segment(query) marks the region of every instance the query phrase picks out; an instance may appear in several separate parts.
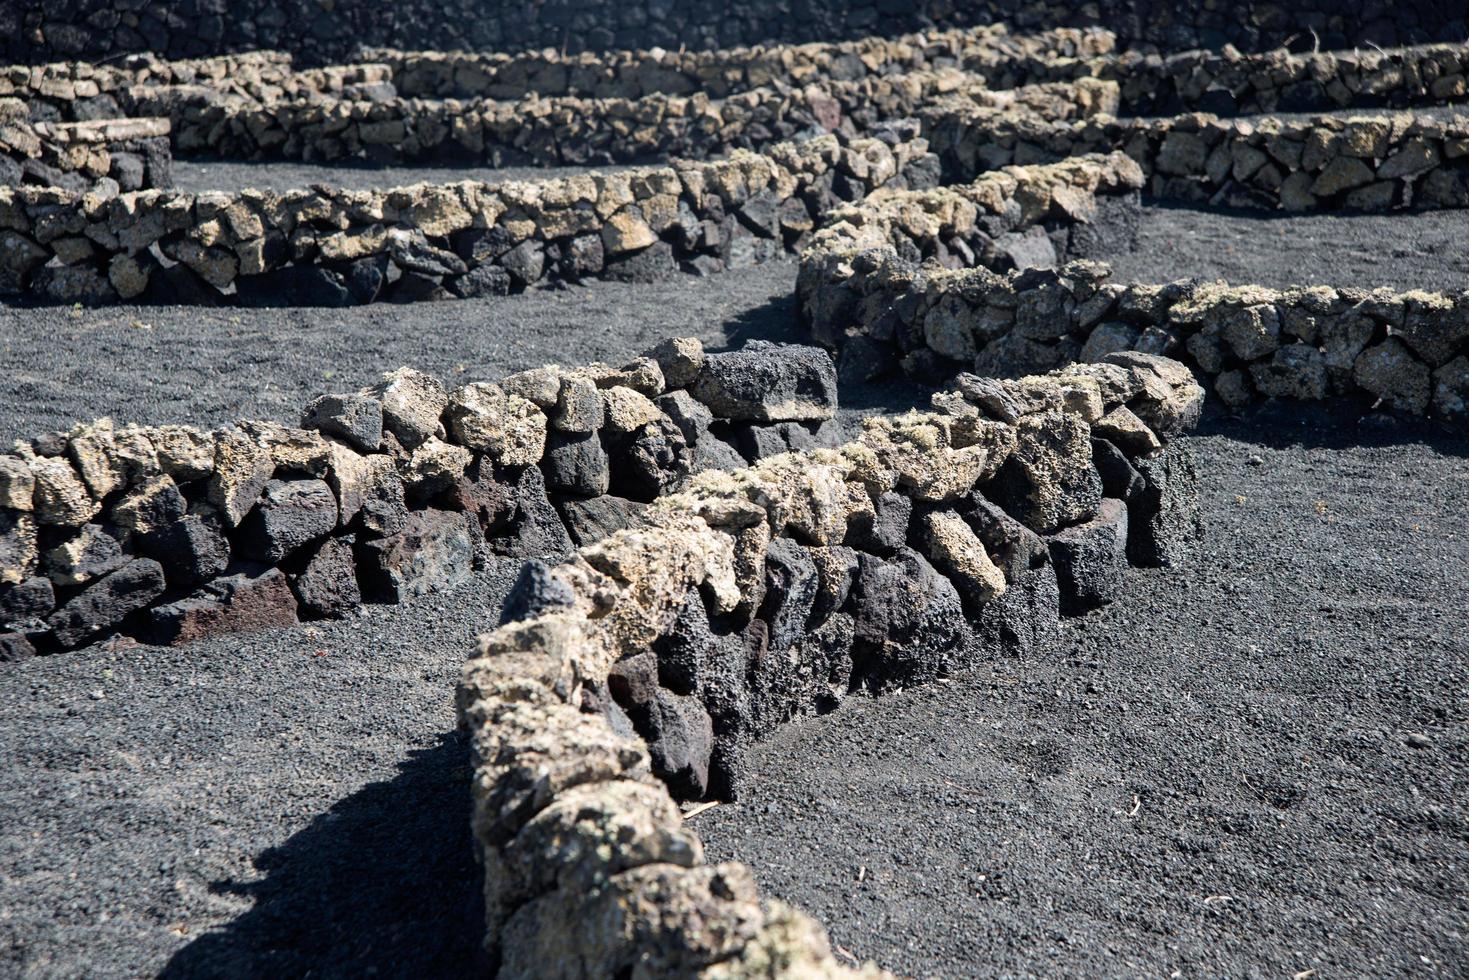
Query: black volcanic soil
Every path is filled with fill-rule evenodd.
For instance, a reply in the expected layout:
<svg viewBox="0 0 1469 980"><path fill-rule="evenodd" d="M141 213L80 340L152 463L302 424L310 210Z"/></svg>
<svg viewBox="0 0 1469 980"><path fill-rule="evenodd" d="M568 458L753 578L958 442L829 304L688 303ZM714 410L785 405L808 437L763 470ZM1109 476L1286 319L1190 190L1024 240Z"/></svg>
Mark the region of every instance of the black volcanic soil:
<svg viewBox="0 0 1469 980"><path fill-rule="evenodd" d="M911 976L1462 976L1469 925L1469 577L1469 440L1433 430L1310 412L1311 422L1214 420L1196 438L1209 534L1202 561L1182 572L1132 571L1120 602L1067 624L1057 650L888 698L852 700L833 714L788 725L756 751L749 798L694 818L712 858L745 860L771 894L813 912L850 953Z"/></svg>

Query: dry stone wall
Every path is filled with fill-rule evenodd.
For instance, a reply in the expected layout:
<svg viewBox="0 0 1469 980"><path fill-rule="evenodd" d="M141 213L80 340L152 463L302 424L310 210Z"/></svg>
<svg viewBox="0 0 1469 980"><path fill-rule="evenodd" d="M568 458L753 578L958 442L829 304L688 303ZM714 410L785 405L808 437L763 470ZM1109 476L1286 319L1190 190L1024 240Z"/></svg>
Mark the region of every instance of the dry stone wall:
<svg viewBox="0 0 1469 980"><path fill-rule="evenodd" d="M107 418L20 443L0 460L0 660L73 647L117 631L174 644L212 633L345 615L365 601L394 602L462 580L488 555L560 556L636 521L649 504L708 468L738 468L771 455L831 444L837 387L830 358L821 349L754 343L739 351L706 355L698 341L675 338L623 367L545 368L451 389L432 377L403 367L363 391L325 394L306 407L297 426L250 419L212 432L181 425L123 426Z"/></svg>
<svg viewBox="0 0 1469 980"><path fill-rule="evenodd" d="M1021 6L1012 0L924 0L916 4L895 4L881 0L820 0L795 4L753 0L738 5L550 0L513 6L477 0L406 0L387 6L347 0L324 6L311 0L275 0L246 6L171 0L141 6L132 0L77 0L73 3L8 5L0 9L0 61L34 64L73 58L96 61L147 50L172 58L190 58L233 51L281 48L311 65L347 59L361 46L399 45L406 36L432 48L513 51L552 48L574 52L658 47L704 49L768 42L828 41L941 27L1004 23L1027 30L1100 24L1116 31L1122 46L1179 50L1223 47L1227 42L1249 51L1266 50L1288 42L1298 50L1317 44L1327 49L1465 39L1469 26L1463 6L1453 0L1403 0L1390 6L1368 0L1305 0L1288 8L1258 0L1229 5L1189 0L1053 0Z"/></svg>
<svg viewBox="0 0 1469 980"><path fill-rule="evenodd" d="M0 99L0 183L0 187L28 184L40 187L57 187L80 194L88 192L109 197L124 191L168 187L172 182L172 159L167 119L122 119L88 123L35 123L8 113Z"/></svg>
<svg viewBox="0 0 1469 980"><path fill-rule="evenodd" d="M1164 119L1109 119L1102 116L1069 122L1044 122L1032 115L1004 112L949 100L923 111L923 130L948 175L961 177L1001 166L1052 161L1081 154L1123 150L1138 163L1149 178L1148 191L1156 197L1269 210L1380 210L1469 206L1469 116L1440 118L1409 113L1353 116L1322 116L1303 120L1274 118L1222 119L1209 114L1190 114Z"/></svg>
<svg viewBox="0 0 1469 980"><path fill-rule="evenodd" d="M1171 565L1188 560L1201 536L1193 459L1181 435L1197 421L1203 395L1185 368L1166 359L1126 354L1052 375L1008 382L965 378L958 390L934 397L935 412L869 420L860 439L839 448L772 457L744 471L707 473L647 510L642 526L614 534L554 566L529 563L506 607L502 627L483 638L459 685L459 712L474 751L474 839L484 873L487 948L500 977L616 975L623 971L695 976L842 976L816 926L775 903L762 907L749 872L736 864L710 866L672 800L738 795L745 747L793 716L832 709L852 689L885 690L939 677L1002 656L1043 650L1054 641L1058 616L1104 604L1118 593L1126 564Z"/></svg>
<svg viewBox="0 0 1469 980"><path fill-rule="evenodd" d="M1469 46L1459 43L1296 53L1281 49L1258 53L1198 50L1165 55L1127 51L1095 57L1055 57L1023 55L969 68L982 71L995 88L1088 78L1116 81L1120 87L1121 104L1126 114L1155 114L1203 111L1224 115L1252 113L1442 104L1462 99L1469 93Z"/></svg>
<svg viewBox="0 0 1469 980"><path fill-rule="evenodd" d="M926 186L936 181L938 165L912 130L895 127L874 138L823 137L772 147L763 155L737 151L727 159L529 182L417 185L385 191L348 191L322 186L279 193L248 190L233 194L149 191L109 196L36 187L0 188L0 295L36 302L99 304L118 301L312 305L346 305L384 299L403 301L506 293L544 282L606 277L644 281L685 270L702 274L763 261L802 246L820 214L838 201L859 199L878 186Z"/></svg>

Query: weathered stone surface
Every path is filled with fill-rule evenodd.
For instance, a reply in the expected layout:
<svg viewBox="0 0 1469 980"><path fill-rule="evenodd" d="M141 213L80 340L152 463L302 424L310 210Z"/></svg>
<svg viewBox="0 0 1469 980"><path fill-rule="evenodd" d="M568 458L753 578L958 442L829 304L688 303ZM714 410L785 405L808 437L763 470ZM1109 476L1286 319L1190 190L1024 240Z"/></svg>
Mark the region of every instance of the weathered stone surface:
<svg viewBox="0 0 1469 980"><path fill-rule="evenodd" d="M854 549L844 546L807 547L806 552L812 560L818 576L817 589L808 620L809 626L818 627L844 606L859 570L858 554Z"/></svg>
<svg viewBox="0 0 1469 980"><path fill-rule="evenodd" d="M318 397L308 406L302 416L301 424L304 429L318 430L337 437L365 453L377 452L381 446L383 429L383 408L380 399L362 394L326 394Z"/></svg>
<svg viewBox="0 0 1469 980"><path fill-rule="evenodd" d="M1250 365L1250 376L1256 390L1267 397L1286 397L1304 400L1319 400L1326 397L1328 390L1326 363L1319 349L1308 344L1299 343L1286 345L1275 352L1269 361L1261 361Z"/></svg>
<svg viewBox="0 0 1469 980"><path fill-rule="evenodd" d="M661 411L645 396L630 388L618 386L600 391L604 407L604 427L612 436L627 436L648 424L665 418Z"/></svg>
<svg viewBox="0 0 1469 980"><path fill-rule="evenodd" d="M855 619L854 670L867 686L879 689L894 686L904 686L949 675L967 665L972 645L960 597L952 584L915 551L904 546L888 559L859 554L860 569L853 591L853 614Z"/></svg>
<svg viewBox="0 0 1469 980"><path fill-rule="evenodd" d="M645 731L640 725L637 716L630 714L646 740L654 774L664 781L676 797L687 799L703 799L708 789L710 760L713 747L713 731L710 716L699 699L692 696L680 696L660 687L656 691L647 716Z"/></svg>
<svg viewBox="0 0 1469 980"><path fill-rule="evenodd" d="M78 527L86 523L100 511L100 504L93 500L72 465L66 459L53 457L36 457L28 460L34 481L34 517L38 524L67 527Z"/></svg>
<svg viewBox="0 0 1469 980"><path fill-rule="evenodd" d="M751 341L742 350L707 355L703 369L690 388L691 393L721 419L766 422L823 420L834 416L837 406L836 373L830 357L816 348Z"/></svg>
<svg viewBox="0 0 1469 980"><path fill-rule="evenodd" d="M552 430L546 442L545 454L540 463L548 491L555 493L566 493L586 497L594 497L608 492L611 473L608 457L596 433L568 434Z"/></svg>
<svg viewBox="0 0 1469 980"><path fill-rule="evenodd" d="M1102 481L1103 495L1129 501L1134 494L1141 491L1144 482L1126 455L1108 440L1093 438L1092 442L1093 464L1097 469Z"/></svg>
<svg viewBox="0 0 1469 980"><path fill-rule="evenodd" d="M137 537L135 543L140 553L159 562L170 585L181 588L190 588L221 574L229 564L231 551L219 520L212 515L190 514L178 521Z"/></svg>
<svg viewBox="0 0 1469 980"><path fill-rule="evenodd" d="M667 390L681 389L693 383L704 366L706 356L702 343L696 338L669 338L645 352L645 356L651 358L659 365Z"/></svg>
<svg viewBox="0 0 1469 980"><path fill-rule="evenodd" d="M309 558L301 572L292 577L291 583L300 605L300 613L309 617L338 618L348 614L362 604L362 594L358 583L351 539L333 537L323 541Z"/></svg>
<svg viewBox="0 0 1469 980"><path fill-rule="evenodd" d="M395 436L404 447L411 450L435 434L439 426L439 421L448 401L448 394L439 380L420 371L404 367L384 374L381 381L364 393L381 402L384 428Z"/></svg>
<svg viewBox="0 0 1469 980"><path fill-rule="evenodd" d="M15 584L31 576L37 566L39 556L37 522L31 514L0 509L0 585Z"/></svg>
<svg viewBox="0 0 1469 980"><path fill-rule="evenodd" d="M518 372L501 379L499 386L507 395L515 395L530 401L542 410L548 410L556 404L562 381L561 372L555 367L540 367Z"/></svg>
<svg viewBox="0 0 1469 980"><path fill-rule="evenodd" d="M475 550L463 518L455 512L424 510L409 513L402 530L381 539L359 543L356 549L362 586L368 597L389 602L399 602L411 597L454 586L466 580L471 573Z"/></svg>
<svg viewBox="0 0 1469 980"><path fill-rule="evenodd" d="M485 453L503 466L527 466L539 461L545 450L547 418L535 403L518 395L507 394L498 386L487 383L475 383L456 388L447 401L446 417L450 433L456 442L473 450Z"/></svg>
<svg viewBox="0 0 1469 980"><path fill-rule="evenodd" d="M568 433L594 433L602 426L604 415L603 399L595 382L590 377L571 375L561 377L553 411L551 415L551 425L557 430Z"/></svg>
<svg viewBox="0 0 1469 980"><path fill-rule="evenodd" d="M600 365L593 369L597 386L603 389L621 386L630 388L649 398L654 398L664 393L666 385L659 362L650 357L639 357L616 369L606 368Z"/></svg>
<svg viewBox="0 0 1469 980"><path fill-rule="evenodd" d="M430 437L413 450L408 460L398 468L403 478L405 492L410 504L416 505L428 501L450 489L460 481L473 458L473 454L465 447L444 441L436 437Z"/></svg>
<svg viewBox="0 0 1469 980"><path fill-rule="evenodd" d="M42 565L47 575L54 584L65 587L83 585L121 567L127 560L116 537L98 524L86 524L73 536L50 550L42 558Z"/></svg>
<svg viewBox="0 0 1469 980"><path fill-rule="evenodd" d="M14 456L0 456L0 508L7 508L18 511L29 512L33 510L33 504L35 481L31 469L24 460Z"/></svg>
<svg viewBox="0 0 1469 980"><path fill-rule="evenodd" d="M207 492L207 501L215 507L228 526L236 526L253 507L274 472L274 462L268 451L237 429L227 429L217 433L214 469Z"/></svg>
<svg viewBox="0 0 1469 980"><path fill-rule="evenodd" d="M769 648L777 653L787 651L805 632L818 591L819 581L816 565L804 547L787 538L776 538L768 546L765 565L765 594L757 615L768 624Z"/></svg>
<svg viewBox="0 0 1469 980"><path fill-rule="evenodd" d="M666 279L677 273L678 269L672 247L667 241L657 241L647 248L607 259L603 272L603 278L615 281L639 283L651 283Z"/></svg>
<svg viewBox="0 0 1469 980"><path fill-rule="evenodd" d="M274 565L307 544L331 533L338 526L338 507L335 495L323 480L271 480L265 487L259 503L239 525L238 548L243 557Z"/></svg>
<svg viewBox="0 0 1469 980"><path fill-rule="evenodd" d="M93 583L50 616L48 622L58 642L67 647L75 646L100 632L119 626L129 615L144 608L165 591L165 578L161 565L150 559L138 558Z"/></svg>
<svg viewBox="0 0 1469 980"><path fill-rule="evenodd" d="M14 663L27 659L36 655L35 647L24 633L16 632L0 632L0 663Z"/></svg>
<svg viewBox="0 0 1469 980"><path fill-rule="evenodd" d="M906 544L913 511L913 501L904 495L890 491L879 495L873 502L873 510L855 513L844 542L855 548L877 555L889 555Z"/></svg>
<svg viewBox="0 0 1469 980"><path fill-rule="evenodd" d="M930 512L920 521L924 552L936 568L950 579L972 609L999 597L1006 589L1005 575L990 558L983 543L966 522L957 514L945 512Z"/></svg>
<svg viewBox="0 0 1469 980"><path fill-rule="evenodd" d="M823 432L823 426L816 423L783 422L770 424L737 423L732 427L736 446L744 457L751 462L788 452L803 452L818 448L830 448L831 439Z"/></svg>
<svg viewBox="0 0 1469 980"><path fill-rule="evenodd" d="M1048 551L1042 538L982 495L978 490L959 505L959 512L975 533L996 565L1003 571L1007 582L1014 583L1025 573L1049 561Z"/></svg>
<svg viewBox="0 0 1469 980"><path fill-rule="evenodd" d="M639 526L648 504L607 494L583 500L569 499L560 501L557 506L573 541L580 547L592 544L619 530Z"/></svg>
<svg viewBox="0 0 1469 980"><path fill-rule="evenodd" d="M150 610L148 634L155 643L182 644L225 633L246 632L298 624L297 603L284 573L273 567L249 565L232 574L209 582L202 589L188 597Z"/></svg>
<svg viewBox="0 0 1469 980"><path fill-rule="evenodd" d="M514 515L506 532L490 542L496 553L510 557L529 558L559 557L569 553L574 547L566 528L546 494L543 475L538 467L528 465L521 473L512 488Z"/></svg>
<svg viewBox="0 0 1469 980"><path fill-rule="evenodd" d="M384 454L361 456L348 447L334 446L332 463L327 481L336 496L339 510L339 526L344 528L358 526L379 534L392 534L402 529L407 517L407 508L404 482L392 457Z"/></svg>
<svg viewBox="0 0 1469 980"><path fill-rule="evenodd" d="M525 562L502 606L500 625L528 620L550 610L573 606L576 599L575 593L566 582L552 574L551 567L541 561L533 559Z"/></svg>
<svg viewBox="0 0 1469 980"><path fill-rule="evenodd" d="M173 480L169 476L159 475L131 489L112 509L110 515L113 523L127 531L136 534L146 534L180 520L186 513L187 503Z"/></svg>
<svg viewBox="0 0 1469 980"><path fill-rule="evenodd" d="M1186 439L1169 444L1159 454L1134 460L1133 464L1143 481L1143 489L1128 500L1129 516L1128 558L1132 564L1141 567L1177 567L1188 563L1196 557L1204 532L1199 496L1199 484L1192 447Z"/></svg>
<svg viewBox="0 0 1469 980"><path fill-rule="evenodd" d="M1128 513L1123 501L1107 498L1102 500L1096 517L1085 523L1069 527L1046 539L1060 588L1062 612L1076 614L1110 602L1121 592L1128 540Z"/></svg>
<svg viewBox="0 0 1469 980"><path fill-rule="evenodd" d="M1353 369L1353 378L1360 387L1385 402L1393 409L1420 415L1427 410L1431 394L1430 372L1427 366L1415 358L1404 343L1395 337L1389 337L1381 343L1366 349L1357 357Z"/></svg>
<svg viewBox="0 0 1469 980"><path fill-rule="evenodd" d="M1055 567L1043 560L1039 565L1022 570L1010 578L1006 591L996 599L980 607L972 625L979 647L997 654L1019 657L1042 656L1059 646L1060 593Z"/></svg>
<svg viewBox="0 0 1469 980"><path fill-rule="evenodd" d="M679 428L668 417L661 417L646 424L624 439L613 444L610 458L611 488L614 493L631 499L649 502L665 494L689 474L692 464L692 455Z"/></svg>
<svg viewBox="0 0 1469 980"><path fill-rule="evenodd" d="M1469 416L1469 357L1460 356L1446 363L1434 372L1433 410L1438 416L1452 420L1462 421Z"/></svg>
<svg viewBox="0 0 1469 980"><path fill-rule="evenodd" d="M0 584L0 626L10 629L32 630L41 629L44 619L55 609L56 601L54 587L50 579L43 576L34 576L17 582Z"/></svg>
<svg viewBox="0 0 1469 980"><path fill-rule="evenodd" d="M1091 461L1090 430L1086 423L1075 416L1058 412L1045 412L1024 417L1017 425L1017 445L993 483L992 496L1008 512L1037 533L1051 533L1064 526L1091 519L1101 499L1101 480Z"/></svg>
<svg viewBox="0 0 1469 980"><path fill-rule="evenodd" d="M660 396L654 400L655 406L672 420L678 427L688 445L696 446L713 421L713 415L706 406L696 400L687 391L677 390Z"/></svg>

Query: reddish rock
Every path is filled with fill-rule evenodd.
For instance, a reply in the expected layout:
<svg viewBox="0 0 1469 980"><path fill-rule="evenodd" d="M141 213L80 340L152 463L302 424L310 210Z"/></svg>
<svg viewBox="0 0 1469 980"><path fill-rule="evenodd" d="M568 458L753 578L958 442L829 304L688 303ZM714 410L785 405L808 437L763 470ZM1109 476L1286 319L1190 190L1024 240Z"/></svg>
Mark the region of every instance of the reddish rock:
<svg viewBox="0 0 1469 980"><path fill-rule="evenodd" d="M150 613L150 635L157 642L177 645L224 633L245 632L298 624L297 602L285 575L279 569L260 566L247 566L234 574L215 580L187 598L155 608Z"/></svg>

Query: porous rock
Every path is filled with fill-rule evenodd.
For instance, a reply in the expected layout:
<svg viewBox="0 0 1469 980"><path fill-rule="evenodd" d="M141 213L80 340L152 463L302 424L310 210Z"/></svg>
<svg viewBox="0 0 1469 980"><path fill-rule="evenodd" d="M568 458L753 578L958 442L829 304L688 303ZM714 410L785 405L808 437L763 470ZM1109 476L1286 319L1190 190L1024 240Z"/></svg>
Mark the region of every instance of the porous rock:
<svg viewBox="0 0 1469 980"><path fill-rule="evenodd" d="M820 421L834 416L837 408L836 373L830 357L818 348L750 341L741 350L707 355L703 369L692 384L691 393L719 418L740 421L778 422L783 421Z"/></svg>

